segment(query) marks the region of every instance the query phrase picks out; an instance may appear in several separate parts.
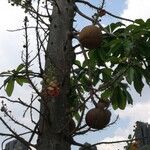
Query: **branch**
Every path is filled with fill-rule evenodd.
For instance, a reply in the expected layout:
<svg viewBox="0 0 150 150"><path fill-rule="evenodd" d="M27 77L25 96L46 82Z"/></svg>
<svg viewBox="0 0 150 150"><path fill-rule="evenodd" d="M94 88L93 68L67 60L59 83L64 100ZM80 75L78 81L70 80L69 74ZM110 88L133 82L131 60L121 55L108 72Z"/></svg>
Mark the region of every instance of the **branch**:
<svg viewBox="0 0 150 150"><path fill-rule="evenodd" d="M12 134L4 133L0 133L0 136L14 136Z"/></svg>
<svg viewBox="0 0 150 150"><path fill-rule="evenodd" d="M26 129L32 132L34 131L25 125L14 119L7 111L8 110L5 111L4 109L4 114L10 118L11 120L12 121L16 124L21 126Z"/></svg>
<svg viewBox="0 0 150 150"><path fill-rule="evenodd" d="M89 6L90 7L95 9L98 10L99 8L94 5L93 6L90 2L82 0L76 0L76 3L82 3Z"/></svg>
<svg viewBox="0 0 150 150"><path fill-rule="evenodd" d="M40 49L41 51L39 44L39 37L40 37L38 29L39 29L39 18L38 20L39 16L37 14L36 21L36 40L37 50L38 52L37 53L39 65L40 73L43 74L43 70L41 62ZM37 12L39 12L39 2L38 0Z"/></svg>
<svg viewBox="0 0 150 150"><path fill-rule="evenodd" d="M4 141L2 142L1 146L2 150L5 150L5 149L3 149L3 146L6 141L11 140L12 138L15 138L15 136L13 134L6 134L6 137L7 135L10 135L10 137L5 139ZM19 136L25 135L31 133L31 132L24 132L24 133L18 134ZM0 134L3 134L3 133L0 133ZM5 133L4 134L5 134Z"/></svg>
<svg viewBox="0 0 150 150"><path fill-rule="evenodd" d="M105 0L103 0L102 3L101 7L99 8L102 9L103 9L105 4Z"/></svg>
<svg viewBox="0 0 150 150"><path fill-rule="evenodd" d="M35 134L37 129L38 129L39 123L37 123L36 126L35 126L33 131L28 142L30 143L32 140Z"/></svg>
<svg viewBox="0 0 150 150"><path fill-rule="evenodd" d="M95 19L91 18L80 11L76 5L75 4L74 8L77 13L86 19L92 22L94 22L94 20Z"/></svg>
<svg viewBox="0 0 150 150"><path fill-rule="evenodd" d="M134 21L130 19L124 18L113 14L105 10L106 14L107 14L115 18L120 19L126 21L128 21L134 23Z"/></svg>
<svg viewBox="0 0 150 150"><path fill-rule="evenodd" d="M135 138L127 140L122 140L114 141L106 142L108 141L101 142L95 143L97 144L92 144L90 147L104 144L116 144L120 143L131 142L139 140L145 138L150 138L148 137L145 137L141 138Z"/></svg>
<svg viewBox="0 0 150 150"><path fill-rule="evenodd" d="M107 89L119 79L121 79L119 78L123 76L121 75L125 75L124 74L128 69L130 67L128 67L119 72L109 81L99 86L98 89L94 89L97 91L107 90L105 89Z"/></svg>
<svg viewBox="0 0 150 150"><path fill-rule="evenodd" d="M1 99L4 99L10 101L8 102L16 103L20 104L26 107L32 108L33 109L40 114L42 113L39 111L39 110L32 106L27 104L24 102L19 98L17 99L19 100L12 100L4 96L0 96Z"/></svg>
<svg viewBox="0 0 150 150"><path fill-rule="evenodd" d="M27 15L24 20L25 32L25 38L26 42L25 40L26 44L25 47L26 45L26 60L25 64L26 74L28 80L30 84L37 94L41 97L42 95L41 94L33 83L31 79L30 79L28 67L29 67L28 54L29 56L28 44L29 46L28 42L28 38L27 25L28 20Z"/></svg>
<svg viewBox="0 0 150 150"><path fill-rule="evenodd" d="M21 142L25 145L31 150L32 150L30 147L30 145L34 147L34 145L28 142L17 134L16 132L12 130L12 129L2 118L1 116L0 118L1 122L5 125L8 130L13 134L14 138L15 138Z"/></svg>
<svg viewBox="0 0 150 150"><path fill-rule="evenodd" d="M87 128L87 129L77 132L72 136L74 137L78 135L82 135L85 134L90 131L90 127ZM80 130L86 127L87 127L87 125L83 125L80 129L79 127Z"/></svg>
<svg viewBox="0 0 150 150"><path fill-rule="evenodd" d="M15 32L24 30L25 28L20 28L18 29L9 29L6 31L11 32ZM30 27L26 27L29 29L35 29L37 27L32 26L28 26Z"/></svg>
<svg viewBox="0 0 150 150"><path fill-rule="evenodd" d="M101 9L102 8L97 7L93 5L89 2L82 0L76 0L76 2L85 4L86 5L87 5L92 8L96 9L97 11ZM130 19L124 18L113 14L105 10L106 14L107 14L115 18L127 21L134 23L134 21ZM103 7L104 3L104 0L103 0L102 5Z"/></svg>
<svg viewBox="0 0 150 150"><path fill-rule="evenodd" d="M82 148L89 149L95 146L105 144L115 144L124 143L131 142L146 138L150 138L148 137L144 137L142 138L135 138L127 140L121 140L106 142L108 141L101 142L95 143L97 144L85 145L77 142L72 139L71 143L74 145L84 147Z"/></svg>
<svg viewBox="0 0 150 150"><path fill-rule="evenodd" d="M91 18L80 11L76 5L75 8L75 9L77 13L86 19L90 21L95 24L97 24L100 28L102 30L108 34L109 35L114 37L115 35L111 33L100 24L99 21L92 18Z"/></svg>
<svg viewBox="0 0 150 150"><path fill-rule="evenodd" d="M117 115L116 119L112 122L107 125L106 127L108 127L116 123L119 118L119 115Z"/></svg>

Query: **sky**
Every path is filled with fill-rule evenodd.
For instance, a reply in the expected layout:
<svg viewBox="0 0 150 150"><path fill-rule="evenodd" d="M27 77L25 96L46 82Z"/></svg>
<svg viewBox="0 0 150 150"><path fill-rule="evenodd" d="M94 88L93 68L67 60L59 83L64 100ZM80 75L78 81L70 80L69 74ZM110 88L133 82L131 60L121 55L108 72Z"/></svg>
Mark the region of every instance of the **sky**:
<svg viewBox="0 0 150 150"><path fill-rule="evenodd" d="M113 116L112 122L119 113L119 118L117 122L113 125L97 133L88 134L81 137L76 138L77 141L88 142L95 143L93 142L107 141L111 141L127 139L128 135L132 133L134 125L136 121L150 122L150 101L149 86L144 86L143 93L141 97L131 88L131 92L134 100L134 106L128 106L125 110L121 111L121 110L114 111L111 109ZM4 0L0 0L0 17L1 21L0 26L0 72L10 69L16 68L21 62L20 56L21 56L22 45L24 44L23 32L8 32L7 29L16 29L22 27L23 23L23 18L24 14L22 10L18 8L17 9L11 6ZM150 0L106 0L106 4L105 6L107 10L115 14L123 17L132 19L141 18L145 20L150 17ZM119 150L117 149L123 150L123 144L103 145L98 145L98 150ZM109 22L120 21L106 15L102 20L102 25L107 25ZM14 97L16 96L18 97L22 95L22 93L30 92L30 88L24 86L24 90L19 92L19 87L15 87L18 91L14 93ZM89 24L89 22L85 20L78 16L79 22L76 23L76 27L80 30L83 26L83 24ZM21 110L17 107L10 105L9 106L15 113L15 110L19 111ZM96 4L99 0L92 1L94 0L88 0L91 2ZM2 126L0 126L0 131L6 129ZM23 120L25 123L28 122L28 118ZM4 92L0 90L0 95L4 94ZM20 119L20 117L16 112L16 116ZM26 99L30 98L26 95ZM85 8L82 10L86 12ZM74 147L73 150L78 149ZM87 12L90 14L92 12ZM1 138L0 141L1 143ZM32 39L32 35L31 36Z"/></svg>

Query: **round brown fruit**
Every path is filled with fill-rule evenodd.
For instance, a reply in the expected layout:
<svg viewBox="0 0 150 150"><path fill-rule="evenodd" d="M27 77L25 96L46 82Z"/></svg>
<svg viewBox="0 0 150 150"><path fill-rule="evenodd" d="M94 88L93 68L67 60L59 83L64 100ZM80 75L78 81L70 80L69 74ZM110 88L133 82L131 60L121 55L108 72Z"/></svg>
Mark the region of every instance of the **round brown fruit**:
<svg viewBox="0 0 150 150"><path fill-rule="evenodd" d="M102 109L107 109L109 107L110 103L111 102L107 101L101 100L101 101L97 103L97 108Z"/></svg>
<svg viewBox="0 0 150 150"><path fill-rule="evenodd" d="M79 40L83 47L85 47L89 49L93 49L99 47L102 41L102 33L100 28L94 25L90 25L85 27L84 27L79 34Z"/></svg>
<svg viewBox="0 0 150 150"><path fill-rule="evenodd" d="M90 127L94 129L98 129L99 130L105 128L106 126L110 121L111 113L110 111L106 109L107 110L96 108L94 108L92 109L87 112L85 120L86 120L86 124Z"/></svg>

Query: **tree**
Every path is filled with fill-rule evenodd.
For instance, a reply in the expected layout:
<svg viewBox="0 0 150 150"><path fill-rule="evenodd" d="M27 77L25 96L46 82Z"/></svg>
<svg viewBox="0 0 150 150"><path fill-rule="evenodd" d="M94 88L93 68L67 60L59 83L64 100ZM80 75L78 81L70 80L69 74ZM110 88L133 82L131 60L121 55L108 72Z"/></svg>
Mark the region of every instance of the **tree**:
<svg viewBox="0 0 150 150"><path fill-rule="evenodd" d="M90 131L96 131L102 129L111 124L109 123L111 114L108 109L110 104L115 109L125 109L127 104L133 104L133 100L128 90L131 84L140 95L145 84L150 85L150 34L150 20L144 21L140 19L133 21L129 19L122 18L110 13L104 8L105 0L103 0L100 7L95 6L90 2L82 0L48 0L44 1L18 0L10 0L9 2L13 5L21 6L27 14L24 20L25 44L23 45L24 49L22 56L22 63L16 69L9 71L0 74L4 79L3 87L9 97L1 96L2 102L1 111L16 124L23 127L27 132L19 134L12 129L2 116L0 120L11 133L0 133L1 136L8 136L8 138L16 138L30 148L33 147L39 150L48 150L71 149L71 145L84 146L84 144L74 141L75 136L84 134ZM27 108L25 112L30 110L31 114L31 119L34 125L32 129L16 120L14 118L7 107L6 101L20 104ZM11 101L10 97L14 89L14 84L18 84L22 86L25 83L29 84L35 92L32 96L29 104L20 99ZM78 14L91 22L91 26L86 27L79 33L73 25L76 14ZM101 17L105 17L105 14L124 20L131 22L128 26L120 22L110 24L104 28L101 24ZM32 57L29 48L30 47L28 35L28 29L34 28L37 44L36 54ZM81 11L79 3L85 7L89 7L96 10L92 17L88 16ZM28 14L35 20L36 24L35 28L29 25ZM38 112L39 116L39 121L33 121L32 111ZM94 122L93 118L97 118L100 114L101 116L99 121L104 123L102 125L98 122ZM31 69L33 64L38 64L38 72ZM89 112L88 103L92 102L94 108ZM40 103L40 110L34 104L35 101ZM37 136L37 143L33 144L32 142L35 136ZM22 137L26 134L30 134L28 140ZM77 56L84 56L83 63ZM43 52L45 65L43 66L42 60ZM39 83L35 78L42 80L41 85ZM77 51L79 46L81 51ZM86 124L84 118L86 114ZM73 42L74 38L78 41ZM87 117L88 112L90 115Z"/></svg>

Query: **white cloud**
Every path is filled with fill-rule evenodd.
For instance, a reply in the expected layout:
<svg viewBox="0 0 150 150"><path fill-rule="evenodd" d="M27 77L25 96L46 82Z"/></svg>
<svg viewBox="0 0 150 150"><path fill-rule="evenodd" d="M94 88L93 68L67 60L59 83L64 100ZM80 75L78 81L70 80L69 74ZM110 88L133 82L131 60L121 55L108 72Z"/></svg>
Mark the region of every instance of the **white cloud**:
<svg viewBox="0 0 150 150"><path fill-rule="evenodd" d="M22 47L24 43L24 39L23 32L19 31L20 32L9 32L6 30L14 30L19 29L23 27L23 22L25 14L24 15L24 10L18 7L13 7L9 4L7 0L6 1L0 0L0 19L1 17L0 29L0 72L9 70L10 69L15 69L21 62L21 52L23 48ZM32 123L31 123L29 115L26 116L26 118L22 118L23 111L26 109L24 108L19 105L15 105L15 107L14 108L14 104L5 102L7 103L8 109L12 111L12 113L13 117L20 121L21 121L25 124L27 124L31 127L32 127ZM15 89L13 93L14 96L10 98L12 99L15 97L16 100L19 97L27 103L31 102L30 101L31 94L32 90L27 86L23 86L23 90L22 88L21 90L19 86L15 86ZM7 132L6 127L0 122L0 131ZM24 128L17 128L18 133L24 132ZM3 91L5 90L0 90L0 95L4 95L7 94ZM0 144L6 137L1 136L0 139ZM16 128L12 122L8 121L9 125ZM3 82L1 78L0 81L0 86L1 86ZM37 119L37 114L33 116L36 117L36 121ZM2 112L1 114L0 112L0 116L3 116ZM0 102L0 106L1 108L1 104ZM6 117L5 119L8 120Z"/></svg>
<svg viewBox="0 0 150 150"><path fill-rule="evenodd" d="M117 127L117 129L112 134L115 136L105 138L105 139L100 142L106 141L105 142L121 140L127 140L129 134L133 134L133 129L136 121L139 121L146 122L150 123L150 101L145 101L147 102L142 101L144 102L139 102L134 105L135 106L129 107L128 107L124 110L118 110L113 113L119 114L120 119L118 120L122 122L129 120L126 127L120 127L122 126ZM98 146L98 150L114 150L123 149L123 147L127 144L125 143L120 143L116 144L106 144L100 145Z"/></svg>
<svg viewBox="0 0 150 150"><path fill-rule="evenodd" d="M118 144L114 143L116 144L105 144L99 145L97 146L98 150L116 150L121 149L119 150L123 149L124 145L125 147L125 143L116 143ZM105 142L108 141L106 142L119 141L124 140L126 139L121 136L115 136L112 138L106 138L101 142Z"/></svg>
<svg viewBox="0 0 150 150"><path fill-rule="evenodd" d="M126 0L126 7L127 5L126 10L125 8L121 16L127 18L132 19L143 18L145 20L148 18L150 18L150 10L149 12L150 8L150 1L148 0Z"/></svg>
<svg viewBox="0 0 150 150"><path fill-rule="evenodd" d="M0 30L4 30L2 31L9 29L7 28L20 27L21 20L22 22L23 20L22 16L24 15L24 11L22 10L20 9L22 8L17 7L13 7L7 2L9 1L3 1L1 0L0 3L1 4L0 7L0 17L1 19Z"/></svg>
<svg viewBox="0 0 150 150"><path fill-rule="evenodd" d="M120 118L120 122L128 121L127 125L128 124L126 128L118 127L117 130L115 130L113 134L114 136L111 138L106 138L102 141L108 141L123 140L127 139L128 135L133 133L133 126L134 126L136 121L139 121L146 122L150 123L150 101L147 100L150 99L147 95L150 93L146 92L144 93L147 94L143 96L139 99L145 98L141 101L136 101L134 105L132 107L128 107L124 110L123 111L119 110L115 111L116 114L119 114ZM150 1L148 0L126 0L126 7L123 12L121 16L125 18L132 19L134 20L135 19L141 18L145 20L149 18L150 18ZM98 150L114 150L123 149L123 146L126 144L124 143L121 144L105 145L98 146ZM137 99L137 95L133 93L135 99L136 97ZM148 88L147 88L145 89L150 89Z"/></svg>
<svg viewBox="0 0 150 150"><path fill-rule="evenodd" d="M17 29L21 27L22 27L23 23L24 15L24 11L20 9L22 8L17 7L13 7L7 2L9 1L4 1L0 0L0 19L1 17L0 30L1 34L0 35L0 55L1 61L0 65L1 71L5 70L17 64L20 59L20 55L18 55L18 53L20 54L20 46L22 43L22 41L21 41L23 37L22 33L16 32L11 33L6 30L11 29ZM17 40L15 39L18 38Z"/></svg>
<svg viewBox="0 0 150 150"><path fill-rule="evenodd" d="M117 114L118 112L121 119L129 118L132 123L138 120L139 121L148 122L150 119L150 102L148 101L144 102L145 101L141 102L138 102L134 105L132 107L128 107L124 110L122 111L120 110L116 111Z"/></svg>

